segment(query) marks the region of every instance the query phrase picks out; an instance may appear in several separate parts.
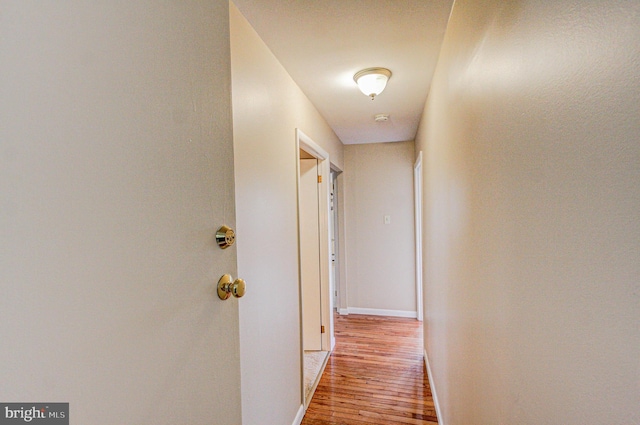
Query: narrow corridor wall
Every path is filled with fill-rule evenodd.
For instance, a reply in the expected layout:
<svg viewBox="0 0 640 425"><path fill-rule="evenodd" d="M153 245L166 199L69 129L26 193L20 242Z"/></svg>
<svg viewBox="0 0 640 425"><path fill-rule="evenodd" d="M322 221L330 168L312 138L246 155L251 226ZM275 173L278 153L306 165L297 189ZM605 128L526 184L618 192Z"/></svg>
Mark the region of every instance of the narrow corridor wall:
<svg viewBox="0 0 640 425"><path fill-rule="evenodd" d="M237 226L238 274L247 281L247 294L239 301L243 425L291 424L302 405L300 351L301 346L298 271L297 170L298 154L295 129L299 128L325 150L338 167L343 168L342 143L236 7L231 3L231 50Z"/></svg>
<svg viewBox="0 0 640 425"><path fill-rule="evenodd" d="M584 2L580 1L519 1L515 2L459 0L455 3L415 144L425 155L424 187L425 343L444 425L547 424L640 424L640 332L637 324L640 317L640 142L640 3L633 1Z"/></svg>

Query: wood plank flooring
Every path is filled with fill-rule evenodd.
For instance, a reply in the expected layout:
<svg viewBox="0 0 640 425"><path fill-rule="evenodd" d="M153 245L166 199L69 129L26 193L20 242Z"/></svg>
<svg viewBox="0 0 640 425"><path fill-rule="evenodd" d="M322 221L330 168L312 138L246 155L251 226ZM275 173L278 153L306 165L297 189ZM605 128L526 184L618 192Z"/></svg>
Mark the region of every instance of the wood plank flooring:
<svg viewBox="0 0 640 425"><path fill-rule="evenodd" d="M422 353L422 323L413 319L358 315L335 315L336 345L301 425L438 425Z"/></svg>

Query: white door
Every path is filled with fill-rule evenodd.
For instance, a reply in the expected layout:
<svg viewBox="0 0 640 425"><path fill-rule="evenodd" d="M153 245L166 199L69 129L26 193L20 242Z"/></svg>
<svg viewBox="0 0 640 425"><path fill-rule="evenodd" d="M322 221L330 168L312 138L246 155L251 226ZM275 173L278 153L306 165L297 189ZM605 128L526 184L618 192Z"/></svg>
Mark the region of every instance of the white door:
<svg viewBox="0 0 640 425"><path fill-rule="evenodd" d="M235 226L228 19L228 1L161 3L149 10L138 2L82 2L73 6L60 2L2 2L2 31L0 99L0 310L0 402L69 402L71 424L201 424L234 425L241 424L238 299L219 300L214 289L221 274L236 272L236 247L222 250L213 241L219 225Z"/></svg>
<svg viewBox="0 0 640 425"><path fill-rule="evenodd" d="M303 327L303 350L321 350L321 308L320 263L319 212L318 187L318 159L301 159L300 163L299 210L301 282Z"/></svg>

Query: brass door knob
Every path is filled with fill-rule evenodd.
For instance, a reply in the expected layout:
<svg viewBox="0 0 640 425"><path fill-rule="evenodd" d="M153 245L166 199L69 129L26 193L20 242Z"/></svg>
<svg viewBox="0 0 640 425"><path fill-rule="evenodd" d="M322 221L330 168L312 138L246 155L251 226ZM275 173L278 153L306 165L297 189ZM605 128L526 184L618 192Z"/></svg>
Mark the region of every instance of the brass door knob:
<svg viewBox="0 0 640 425"><path fill-rule="evenodd" d="M244 280L239 278L234 280L229 274L224 274L220 279L218 283L217 289L218 295L221 300L226 300L232 295L237 298L241 297L245 294L246 290L246 284Z"/></svg>
<svg viewBox="0 0 640 425"><path fill-rule="evenodd" d="M225 225L219 228L216 233L216 242L220 248L225 249L234 244L235 240L235 234L234 230Z"/></svg>

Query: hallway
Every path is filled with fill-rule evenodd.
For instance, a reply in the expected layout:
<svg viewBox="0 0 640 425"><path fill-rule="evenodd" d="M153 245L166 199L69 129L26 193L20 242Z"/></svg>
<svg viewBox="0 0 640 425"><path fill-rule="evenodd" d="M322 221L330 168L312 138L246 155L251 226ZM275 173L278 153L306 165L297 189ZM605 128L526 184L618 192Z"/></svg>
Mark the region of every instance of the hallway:
<svg viewBox="0 0 640 425"><path fill-rule="evenodd" d="M359 315L337 315L335 319L336 345L301 425L386 425L417 424L436 425L437 421L422 354L422 323L414 319Z"/></svg>
<svg viewBox="0 0 640 425"><path fill-rule="evenodd" d="M288 1L264 0L49 2L7 0L0 3L0 317L0 418L14 400L26 411L47 400L69 404L70 423L100 425L319 425L434 424L435 413L440 425L640 425L640 0L526 0ZM331 232L321 230L321 350L334 350L333 309L337 309L337 347L309 410L304 398L299 199L300 133L326 153L324 172L316 176L322 195L322 220L337 223L336 262L332 263ZM361 91L354 76L372 67L388 70L386 89L373 97ZM338 174L333 215L329 187L331 173ZM429 386L424 376L423 351L429 371ZM387 317L420 317L425 323Z"/></svg>

